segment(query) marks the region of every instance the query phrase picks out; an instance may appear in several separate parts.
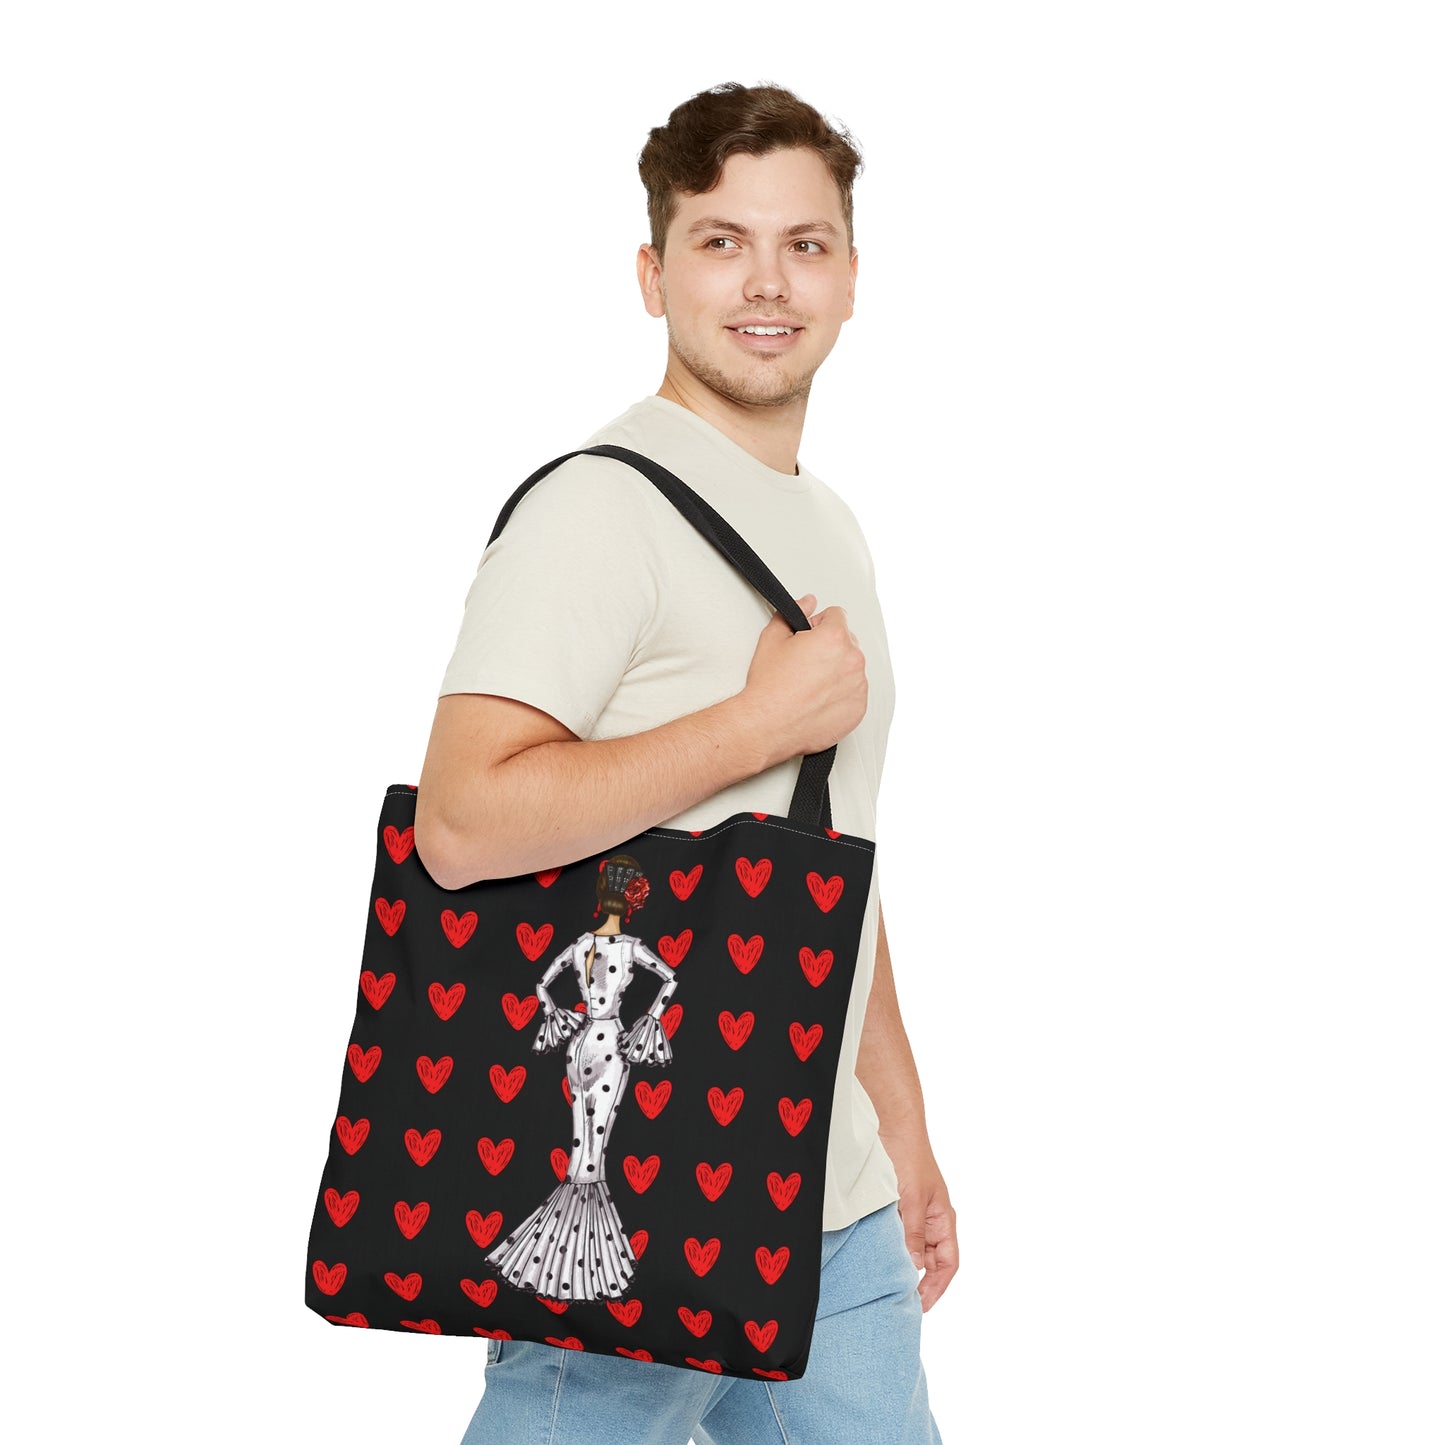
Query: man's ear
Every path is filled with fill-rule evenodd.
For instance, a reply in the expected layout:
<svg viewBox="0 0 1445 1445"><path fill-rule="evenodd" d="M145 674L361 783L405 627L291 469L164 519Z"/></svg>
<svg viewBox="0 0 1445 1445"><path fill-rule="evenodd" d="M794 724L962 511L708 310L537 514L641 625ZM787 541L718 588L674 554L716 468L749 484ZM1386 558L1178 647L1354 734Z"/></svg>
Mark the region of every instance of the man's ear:
<svg viewBox="0 0 1445 1445"><path fill-rule="evenodd" d="M855 246L850 253L850 278L848 290L848 310L846 319L851 319L854 309L854 301L858 264L858 252Z"/></svg>
<svg viewBox="0 0 1445 1445"><path fill-rule="evenodd" d="M649 315L659 319L665 315L665 299L663 289L662 260L654 246L649 243L645 243L639 247L637 258L637 276L645 307Z"/></svg>

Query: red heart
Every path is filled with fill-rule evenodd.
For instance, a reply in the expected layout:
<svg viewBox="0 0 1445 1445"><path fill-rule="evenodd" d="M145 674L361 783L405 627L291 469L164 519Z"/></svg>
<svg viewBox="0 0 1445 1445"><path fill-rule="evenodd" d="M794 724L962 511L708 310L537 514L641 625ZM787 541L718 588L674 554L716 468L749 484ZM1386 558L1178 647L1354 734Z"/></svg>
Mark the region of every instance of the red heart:
<svg viewBox="0 0 1445 1445"><path fill-rule="evenodd" d="M416 1068L420 1080L429 1093L436 1094L445 1084L451 1075L454 1062L449 1055L433 1062L428 1056L420 1056L417 1061Z"/></svg>
<svg viewBox="0 0 1445 1445"><path fill-rule="evenodd" d="M740 1049L752 1032L755 1020L753 1012L749 1010L736 1017L728 1010L723 1010L718 1016L718 1023L725 1040L734 1051Z"/></svg>
<svg viewBox="0 0 1445 1445"><path fill-rule="evenodd" d="M507 1071L497 1064L493 1064L489 1070L489 1078L496 1093L503 1102L510 1102L517 1094L525 1082L527 1070L525 1066L520 1064Z"/></svg>
<svg viewBox="0 0 1445 1445"><path fill-rule="evenodd" d="M472 936L476 928L478 919L477 915L473 910L459 916L449 907L441 913L441 925L448 940L454 948L460 949Z"/></svg>
<svg viewBox="0 0 1445 1445"><path fill-rule="evenodd" d="M511 1340L513 1337L510 1332L504 1329L491 1329L481 1326L473 1326L474 1333L483 1337L501 1340Z"/></svg>
<svg viewBox="0 0 1445 1445"><path fill-rule="evenodd" d="M634 1089L634 1094L641 1109L648 1118L655 1119L669 1100L673 1086L670 1081L664 1080L655 1085L645 1080L639 1080Z"/></svg>
<svg viewBox="0 0 1445 1445"><path fill-rule="evenodd" d="M481 1161L490 1174L497 1175L505 1168L512 1158L515 1146L514 1139L506 1138L496 1143L489 1137L484 1137L478 1140L477 1148Z"/></svg>
<svg viewBox="0 0 1445 1445"><path fill-rule="evenodd" d="M725 1095L719 1086L711 1086L708 1092L708 1103L713 1114L719 1123L725 1126L731 1123L743 1103L744 1091L740 1086L735 1086Z"/></svg>
<svg viewBox="0 0 1445 1445"><path fill-rule="evenodd" d="M538 1295L539 1302L555 1314L559 1315L565 1312L568 1307L568 1302L546 1298Z"/></svg>
<svg viewBox="0 0 1445 1445"><path fill-rule="evenodd" d="M358 1043L351 1043L348 1048L347 1056L349 1064L358 1081L365 1082L370 1079L381 1061L382 1053L380 1046L374 1045L364 1051Z"/></svg>
<svg viewBox="0 0 1445 1445"><path fill-rule="evenodd" d="M620 1354L641 1361L654 1362L654 1357L647 1349L632 1350L619 1345L615 1350Z"/></svg>
<svg viewBox="0 0 1445 1445"><path fill-rule="evenodd" d="M404 1320L400 1321L404 1328L414 1331L437 1335L441 1334L440 1324L435 1320L429 1318L418 1321Z"/></svg>
<svg viewBox="0 0 1445 1445"><path fill-rule="evenodd" d="M635 1259L640 1260L645 1252L649 1241L649 1232L644 1229L639 1229L630 1236L630 1241Z"/></svg>
<svg viewBox="0 0 1445 1445"><path fill-rule="evenodd" d="M342 1262L328 1268L321 1260L315 1260L312 1266L313 1279L323 1293L331 1297L337 1294L344 1284L347 1274L347 1266Z"/></svg>
<svg viewBox="0 0 1445 1445"><path fill-rule="evenodd" d="M656 1179L660 1166L660 1156L653 1154L644 1161L629 1153L624 1160L624 1173L629 1183L637 1193L644 1193Z"/></svg>
<svg viewBox="0 0 1445 1445"><path fill-rule="evenodd" d="M792 1136L796 1137L807 1123L812 1111L812 1101L804 1098L795 1104L790 1098L784 1097L779 1100L778 1109L783 1125Z"/></svg>
<svg viewBox="0 0 1445 1445"><path fill-rule="evenodd" d="M568 1106L571 1107L573 1103L573 1097L571 1092L570 1083L565 1074L561 1080L561 1085L563 1094Z"/></svg>
<svg viewBox="0 0 1445 1445"><path fill-rule="evenodd" d="M657 953L664 961L674 968L684 960L693 940L693 931L685 928L675 937L667 935L659 937Z"/></svg>
<svg viewBox="0 0 1445 1445"><path fill-rule="evenodd" d="M816 954L809 947L804 947L799 950L799 960L802 968L810 983L815 987L821 986L831 969L834 959L832 951L826 949Z"/></svg>
<svg viewBox="0 0 1445 1445"><path fill-rule="evenodd" d="M740 856L735 863L735 869L740 883L749 896L755 898L764 890L771 876L772 864L770 859L761 859L755 864Z"/></svg>
<svg viewBox="0 0 1445 1445"><path fill-rule="evenodd" d="M712 1373L721 1373L722 1367L718 1361L712 1359L700 1360L694 1357L688 1356L685 1362L694 1367L706 1370Z"/></svg>
<svg viewBox="0 0 1445 1445"><path fill-rule="evenodd" d="M753 1367L753 1371L760 1376L766 1378L776 1380L788 1380L790 1377L786 1371L778 1369L765 1369L761 1367Z"/></svg>
<svg viewBox="0 0 1445 1445"><path fill-rule="evenodd" d="M805 1030L800 1022L794 1020L789 1027L789 1038L799 1059L805 1061L816 1048L823 1036L823 1028L821 1023L816 1023Z"/></svg>
<svg viewBox="0 0 1445 1445"><path fill-rule="evenodd" d="M703 1192L708 1199L715 1202L728 1186L732 1176L732 1163L725 1162L714 1168L703 1161L696 1166L696 1177Z"/></svg>
<svg viewBox="0 0 1445 1445"><path fill-rule="evenodd" d="M720 1239L712 1238L704 1245L694 1237L689 1237L684 1243L684 1252L690 1266L698 1276L706 1275L716 1262L720 1251Z"/></svg>
<svg viewBox="0 0 1445 1445"><path fill-rule="evenodd" d="M676 897L684 901L690 897L703 873L703 864L696 864L686 875L679 870L674 870L670 873L669 880L670 885Z"/></svg>
<svg viewBox="0 0 1445 1445"><path fill-rule="evenodd" d="M825 828L825 831L830 838L831 839L836 839L841 836L840 831L830 828Z"/></svg>
<svg viewBox="0 0 1445 1445"><path fill-rule="evenodd" d="M663 1029L669 1040L673 1037L683 1017L683 1006L679 1003L674 1003L664 1011L660 1021Z"/></svg>
<svg viewBox="0 0 1445 1445"><path fill-rule="evenodd" d="M378 897L374 905L377 918L388 937L395 936L402 923L406 910L405 900L398 899L393 903L389 903L384 898Z"/></svg>
<svg viewBox="0 0 1445 1445"><path fill-rule="evenodd" d="M534 876L542 887L547 888L551 886L561 874L562 868L553 868L536 872Z"/></svg>
<svg viewBox="0 0 1445 1445"><path fill-rule="evenodd" d="M564 1149L557 1147L551 1151L550 1160L556 1177L560 1181L565 1178L570 1162L570 1157Z"/></svg>
<svg viewBox="0 0 1445 1445"><path fill-rule="evenodd" d="M485 1248L490 1245L500 1229L503 1217L499 1210L493 1210L484 1217L477 1209L467 1211L466 1223L469 1234L478 1247Z"/></svg>
<svg viewBox="0 0 1445 1445"><path fill-rule="evenodd" d="M441 1130L434 1128L428 1131L424 1136L415 1128L410 1128L405 1132L404 1139L405 1147L415 1163L420 1166L425 1166L435 1155L441 1141Z"/></svg>
<svg viewBox="0 0 1445 1445"><path fill-rule="evenodd" d="M428 999L439 1018L444 1021L450 1020L456 1013L464 999L466 991L465 983L457 982L448 989L439 982L432 982L428 989Z"/></svg>
<svg viewBox="0 0 1445 1445"><path fill-rule="evenodd" d="M711 1327L713 1319L711 1311L705 1309L695 1312L685 1306L678 1308L678 1315L687 1329L695 1336L701 1338Z"/></svg>
<svg viewBox="0 0 1445 1445"><path fill-rule="evenodd" d="M423 1283L422 1276L416 1272L411 1272L404 1278L394 1272L387 1272L384 1276L386 1284L398 1295L409 1302L414 1301L420 1292Z"/></svg>
<svg viewBox="0 0 1445 1445"><path fill-rule="evenodd" d="M535 962L549 944L553 935L553 925L549 923L544 924L539 928L534 929L530 924L523 922L517 925L515 932L518 943L528 960Z"/></svg>
<svg viewBox="0 0 1445 1445"><path fill-rule="evenodd" d="M767 1175L767 1186L771 1197L777 1208L781 1210L787 1209L798 1195L802 1176L797 1172L790 1174L786 1180L775 1170Z"/></svg>
<svg viewBox="0 0 1445 1445"><path fill-rule="evenodd" d="M365 1142L369 1134L370 1126L369 1120L363 1118L353 1122L345 1116L339 1116L335 1126L338 1139L348 1154L355 1155Z"/></svg>
<svg viewBox="0 0 1445 1445"><path fill-rule="evenodd" d="M374 1010L380 1010L389 997L396 982L396 973L389 972L378 978L370 969L363 971L360 977L360 985L363 995Z"/></svg>
<svg viewBox="0 0 1445 1445"><path fill-rule="evenodd" d="M754 811L753 815L755 819L761 821L765 819L769 816L766 812L758 812Z"/></svg>
<svg viewBox="0 0 1445 1445"><path fill-rule="evenodd" d="M583 1342L577 1336L571 1336L560 1338L550 1336L545 1338L547 1343L555 1346L575 1350L584 1350Z"/></svg>
<svg viewBox="0 0 1445 1445"><path fill-rule="evenodd" d="M345 1226L354 1215L361 1199L357 1190L349 1190L344 1196L333 1188L327 1188L324 1195L325 1206L334 1224L339 1227Z"/></svg>
<svg viewBox="0 0 1445 1445"><path fill-rule="evenodd" d="M486 1308L492 1304L498 1292L497 1281L489 1279L481 1282L477 1282L464 1278L460 1283L463 1291L476 1305Z"/></svg>
<svg viewBox="0 0 1445 1445"><path fill-rule="evenodd" d="M413 1207L408 1205L403 1201L398 1201L394 1206L394 1217L403 1236L409 1240L415 1239L427 1222L430 1212L430 1205L426 1202L422 1202Z"/></svg>
<svg viewBox="0 0 1445 1445"><path fill-rule="evenodd" d="M364 1314L354 1311L345 1316L328 1315L324 1318L334 1323L360 1328L369 1328L368 1322Z"/></svg>
<svg viewBox="0 0 1445 1445"><path fill-rule="evenodd" d="M607 1307L614 1317L626 1326L631 1327L635 1325L642 1312L641 1300L633 1299L625 1302L612 1300L607 1301Z"/></svg>
<svg viewBox="0 0 1445 1445"><path fill-rule="evenodd" d="M837 874L825 881L818 872L810 871L806 877L807 887L815 902L824 913L829 912L836 904L844 891L844 879Z"/></svg>
<svg viewBox="0 0 1445 1445"><path fill-rule="evenodd" d="M399 832L393 825L387 825L383 831L383 838L386 849L395 863L401 864L412 851L414 844L414 826L409 826L404 830Z"/></svg>
<svg viewBox="0 0 1445 1445"><path fill-rule="evenodd" d="M744 974L750 973L760 958L763 950L764 941L761 935L754 935L746 941L736 932L728 937L728 947L730 956L736 967Z"/></svg>
<svg viewBox="0 0 1445 1445"><path fill-rule="evenodd" d="M785 1245L772 1252L764 1246L758 1246L755 1252L755 1260L760 1273L768 1284L775 1284L787 1266L790 1258L790 1249Z"/></svg>
<svg viewBox="0 0 1445 1445"><path fill-rule="evenodd" d="M535 993L522 1000L514 993L509 991L503 995L502 1002L503 1011L512 1027L517 1030L525 1028L531 1021L539 1006L539 1000Z"/></svg>
<svg viewBox="0 0 1445 1445"><path fill-rule="evenodd" d="M761 1352L765 1352L772 1344L777 1334L778 1324L776 1320L770 1320L763 1326L754 1321L748 1319L745 1323L745 1331L752 1344Z"/></svg>

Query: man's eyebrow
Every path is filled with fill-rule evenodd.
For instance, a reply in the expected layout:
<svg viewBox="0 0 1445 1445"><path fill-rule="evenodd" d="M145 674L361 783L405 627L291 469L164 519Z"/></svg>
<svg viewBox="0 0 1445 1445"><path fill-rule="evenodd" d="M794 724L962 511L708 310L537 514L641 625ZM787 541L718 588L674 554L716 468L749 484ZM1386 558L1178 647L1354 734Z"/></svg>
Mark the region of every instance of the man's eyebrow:
<svg viewBox="0 0 1445 1445"><path fill-rule="evenodd" d="M711 232L722 232L750 237L755 234L751 228L725 218L713 216L699 219L688 228L686 235L691 236ZM834 237L839 235L838 228L826 220L815 220L795 224L786 228L781 234L787 238L810 234L818 234Z"/></svg>

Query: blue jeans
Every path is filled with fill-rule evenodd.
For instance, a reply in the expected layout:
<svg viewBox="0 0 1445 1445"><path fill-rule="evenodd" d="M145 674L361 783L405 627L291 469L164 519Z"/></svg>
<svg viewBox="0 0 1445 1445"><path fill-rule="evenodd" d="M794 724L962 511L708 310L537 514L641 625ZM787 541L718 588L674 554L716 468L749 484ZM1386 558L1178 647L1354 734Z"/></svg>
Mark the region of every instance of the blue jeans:
<svg viewBox="0 0 1445 1445"><path fill-rule="evenodd" d="M940 1436L930 1410L920 1352L921 1302L896 1203L891 1203L844 1228L823 1233L820 1299L808 1364L802 1379L780 1382L752 1380L521 1341L489 1341L483 1396L461 1445L688 1445L827 1445L939 1445Z"/></svg>

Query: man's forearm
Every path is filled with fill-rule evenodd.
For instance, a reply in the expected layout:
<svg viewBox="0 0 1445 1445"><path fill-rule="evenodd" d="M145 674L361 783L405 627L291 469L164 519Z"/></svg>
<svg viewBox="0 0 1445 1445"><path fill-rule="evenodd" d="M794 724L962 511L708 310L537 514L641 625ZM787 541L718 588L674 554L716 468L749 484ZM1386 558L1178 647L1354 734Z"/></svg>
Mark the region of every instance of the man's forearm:
<svg viewBox="0 0 1445 1445"><path fill-rule="evenodd" d="M918 1144L927 1140L922 1089L912 1051L902 1022L880 904L877 952L873 979L855 1069L879 1117L880 1136L887 1142Z"/></svg>
<svg viewBox="0 0 1445 1445"><path fill-rule="evenodd" d="M618 844L772 765L774 759L765 752L758 721L741 694L636 735L602 740L555 740L528 747L493 767L485 777L456 777L430 799L433 831L445 833L446 876L437 879L452 888L485 878L516 876L569 863Z"/></svg>

